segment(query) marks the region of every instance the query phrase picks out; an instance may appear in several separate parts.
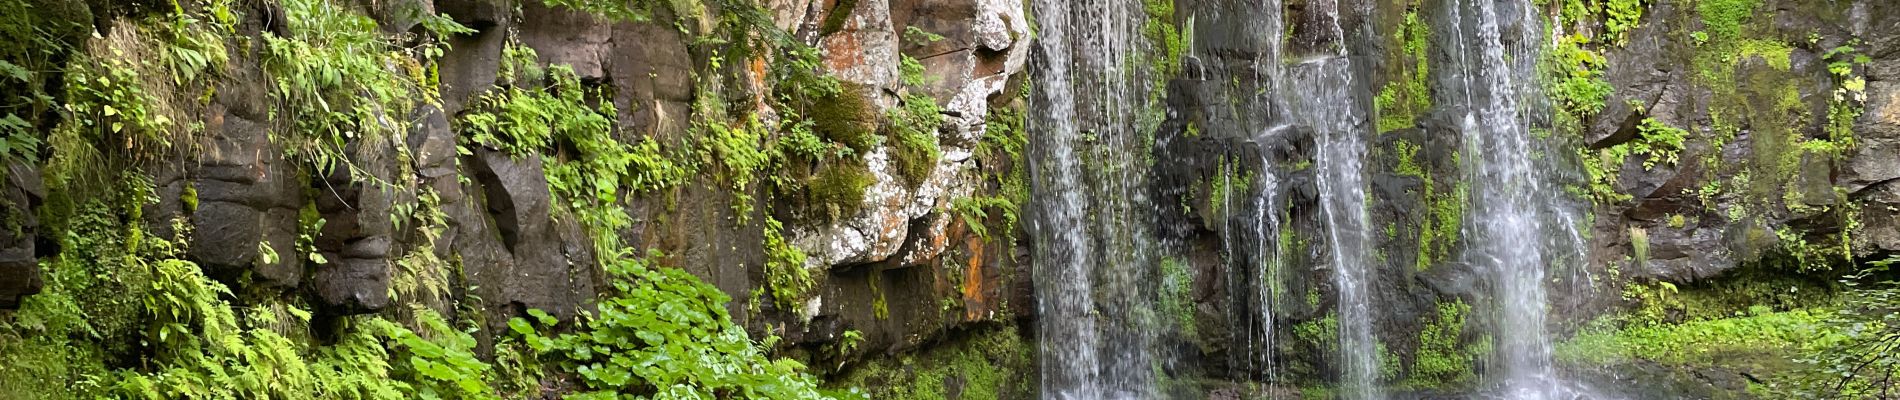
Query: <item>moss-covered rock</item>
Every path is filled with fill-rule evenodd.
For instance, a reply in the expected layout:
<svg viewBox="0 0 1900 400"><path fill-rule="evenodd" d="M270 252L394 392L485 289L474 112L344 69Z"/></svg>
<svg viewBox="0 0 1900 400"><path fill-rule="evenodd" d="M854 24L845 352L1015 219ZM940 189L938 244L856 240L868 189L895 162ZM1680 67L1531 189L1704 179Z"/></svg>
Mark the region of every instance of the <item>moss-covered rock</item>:
<svg viewBox="0 0 1900 400"><path fill-rule="evenodd" d="M816 132L825 140L842 144L862 155L881 142L878 133L880 111L876 104L868 97L874 95L874 89L866 85L841 81L839 91L826 94L812 103L808 117L813 123Z"/></svg>

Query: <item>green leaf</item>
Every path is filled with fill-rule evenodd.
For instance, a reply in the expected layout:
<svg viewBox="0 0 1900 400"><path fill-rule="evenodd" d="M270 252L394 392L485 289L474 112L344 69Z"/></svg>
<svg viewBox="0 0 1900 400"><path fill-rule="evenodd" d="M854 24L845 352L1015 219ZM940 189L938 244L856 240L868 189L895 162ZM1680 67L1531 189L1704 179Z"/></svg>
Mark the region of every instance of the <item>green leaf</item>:
<svg viewBox="0 0 1900 400"><path fill-rule="evenodd" d="M4 60L0 60L0 76L4 76L13 78L22 82L29 82L31 77L31 72L25 68Z"/></svg>
<svg viewBox="0 0 1900 400"><path fill-rule="evenodd" d="M518 334L526 336L534 335L536 333L533 327L526 321L520 318L511 318L508 323L511 329Z"/></svg>

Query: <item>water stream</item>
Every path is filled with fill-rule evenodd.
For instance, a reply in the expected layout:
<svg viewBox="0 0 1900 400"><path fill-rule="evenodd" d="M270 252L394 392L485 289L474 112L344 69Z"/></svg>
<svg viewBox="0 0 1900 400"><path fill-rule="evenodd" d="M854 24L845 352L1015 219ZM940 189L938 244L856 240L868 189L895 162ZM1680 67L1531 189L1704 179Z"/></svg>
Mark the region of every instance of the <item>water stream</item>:
<svg viewBox="0 0 1900 400"><path fill-rule="evenodd" d="M1141 121L1127 112L1144 106L1138 82L1145 76L1130 59L1142 50L1136 47L1142 4L1133 0L1068 1L1036 0L1032 6L1041 31L1030 64L1036 80L1030 120L1032 196L1036 198L1030 221L1035 245L1033 262L1038 302L1042 396L1054 399L1143 399L1155 397L1155 381L1157 319L1154 314L1152 209L1146 196L1149 156Z"/></svg>
<svg viewBox="0 0 1900 400"><path fill-rule="evenodd" d="M1142 83L1153 71L1140 71L1142 4L1136 0L1033 0L1039 32L1030 67L1035 78L1030 117L1032 196L1036 199L1031 218L1043 397L1047 399L1141 399L1163 397L1168 354L1156 333L1171 328L1155 315L1153 282L1158 266L1154 203L1147 198L1153 163L1189 162L1185 160L1153 160L1145 136L1153 128L1133 112L1149 106ZM1277 384L1275 319L1291 257L1281 231L1289 228L1286 170L1264 149L1295 134L1313 137L1311 183L1317 198L1318 239L1325 247L1315 267L1331 280L1326 292L1337 320L1335 353L1326 356L1342 399L1383 399L1381 347L1374 326L1381 317L1374 294L1382 263L1369 210L1368 146L1372 136L1371 96L1347 33L1373 32L1341 27L1341 12L1372 16L1376 2L1359 1L1357 9L1341 10L1338 0L1300 2L1297 16L1278 0L1214 2L1198 18L1240 37L1190 51L1190 79L1228 98L1223 128L1261 148L1248 178L1229 171L1223 157L1218 178L1229 189L1245 178L1256 190L1220 193L1217 221L1229 300L1240 304L1226 311L1233 346L1223 355L1229 376ZM1496 353L1484 376L1502 388L1493 395L1513 399L1572 399L1582 393L1557 377L1551 359L1544 281L1553 264L1582 262L1583 252L1575 206L1547 194L1558 191L1536 157L1547 148L1530 131L1548 118L1534 76L1542 28L1528 0L1445 0L1450 65L1442 66L1457 84L1437 96L1438 102L1455 104L1463 177L1471 192L1464 232L1465 257L1486 284Z"/></svg>

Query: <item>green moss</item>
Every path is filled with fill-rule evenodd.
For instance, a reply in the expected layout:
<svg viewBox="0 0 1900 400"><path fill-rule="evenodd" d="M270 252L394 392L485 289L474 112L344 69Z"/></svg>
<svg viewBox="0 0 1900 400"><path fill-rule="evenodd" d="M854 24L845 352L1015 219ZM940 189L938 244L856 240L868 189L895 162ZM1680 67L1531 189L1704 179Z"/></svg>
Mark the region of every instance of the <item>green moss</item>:
<svg viewBox="0 0 1900 400"><path fill-rule="evenodd" d="M842 30L845 24L853 14L859 0L838 0L822 21L820 25L820 36L828 35Z"/></svg>
<svg viewBox="0 0 1900 400"><path fill-rule="evenodd" d="M1695 8L1704 25L1704 30L1709 33L1712 41L1739 38L1742 33L1742 26L1755 11L1760 0L1701 0L1695 2Z"/></svg>
<svg viewBox="0 0 1900 400"><path fill-rule="evenodd" d="M880 141L876 134L878 126L878 108L867 96L872 90L865 85L853 83L840 83L840 90L823 94L821 98L811 104L809 115L816 133L825 140L842 144L859 154L866 153Z"/></svg>
<svg viewBox="0 0 1900 400"><path fill-rule="evenodd" d="M867 393L870 398L898 400L1012 399L1025 400L1034 396L1037 374L1034 359L1034 343L1021 337L1013 326L986 326L945 343L936 344L919 353L909 353L894 357L878 357L854 367L828 384L834 388L857 388Z"/></svg>
<svg viewBox="0 0 1900 400"><path fill-rule="evenodd" d="M1193 297L1194 277L1189 265L1184 260L1173 257L1167 257L1162 259L1160 290L1157 307L1183 335L1191 340L1198 340L1198 325L1196 315L1196 304Z"/></svg>
<svg viewBox="0 0 1900 400"><path fill-rule="evenodd" d="M1393 59L1407 61L1395 63L1396 73L1382 88L1374 100L1378 118L1378 131L1382 133L1415 126L1415 118L1431 109L1428 87L1429 71L1428 54L1430 39L1430 27L1421 21L1416 11L1406 12L1403 24L1393 34L1393 42L1404 44L1395 49L1401 53L1390 55Z"/></svg>
<svg viewBox="0 0 1900 400"><path fill-rule="evenodd" d="M806 204L834 219L855 214L861 208L866 191L875 179L868 167L858 160L841 160L821 166L808 183L806 190Z"/></svg>
<svg viewBox="0 0 1900 400"><path fill-rule="evenodd" d="M904 96L902 107L891 112L891 156L899 176L908 185L915 187L922 184L935 169L942 155L937 136L943 125L944 119L940 108L932 98L920 95Z"/></svg>
<svg viewBox="0 0 1900 400"><path fill-rule="evenodd" d="M1643 325L1619 328L1607 320L1599 320L1574 337L1555 345L1554 355L1559 362L1580 366L1614 365L1639 360L1650 360L1674 368L1722 368L1740 371L1756 378L1786 384L1791 377L1788 373L1799 367L1792 360L1808 344L1831 342L1838 333L1825 329L1824 323L1830 316L1829 312L1801 310L1774 312L1758 309L1752 313L1724 318L1665 325Z"/></svg>
<svg viewBox="0 0 1900 400"><path fill-rule="evenodd" d="M191 213L198 209L199 205L199 201L198 192L194 183L187 181L183 186L183 190L180 196L180 199L184 207L183 208L186 213Z"/></svg>
<svg viewBox="0 0 1900 400"><path fill-rule="evenodd" d="M1778 40L1746 39L1739 42L1736 57L1738 62L1750 57L1761 57L1770 67L1780 71L1788 71L1791 67L1791 55L1793 48L1786 43Z"/></svg>

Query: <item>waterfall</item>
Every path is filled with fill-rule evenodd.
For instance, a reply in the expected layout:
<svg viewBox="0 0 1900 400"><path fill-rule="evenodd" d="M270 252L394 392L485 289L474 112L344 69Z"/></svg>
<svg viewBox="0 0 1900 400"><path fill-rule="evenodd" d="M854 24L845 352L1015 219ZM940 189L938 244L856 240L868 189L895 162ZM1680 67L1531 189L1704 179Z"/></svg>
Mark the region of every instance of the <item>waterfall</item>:
<svg viewBox="0 0 1900 400"><path fill-rule="evenodd" d="M1454 31L1458 32L1454 61L1462 79L1465 111L1461 124L1464 158L1475 161L1466 171L1473 190L1470 215L1484 216L1468 220L1465 228L1469 246L1466 254L1490 280L1497 316L1495 324L1499 358L1496 366L1503 383L1504 397L1515 399L1577 398L1579 391L1563 383L1555 374L1546 327L1548 301L1544 286L1545 271L1558 261L1580 262L1581 241L1574 224L1575 213L1565 209L1566 204L1552 199L1558 190L1547 183L1550 178L1533 165L1533 153L1541 148L1529 132L1544 106L1534 84L1518 77L1533 76L1540 26L1530 5L1522 0L1475 0L1466 8L1453 1L1450 11ZM1465 24L1471 22L1476 47L1466 46ZM1507 38L1503 31L1513 27L1517 35ZM1569 260L1560 260L1552 254L1570 255Z"/></svg>
<svg viewBox="0 0 1900 400"><path fill-rule="evenodd" d="M1363 163L1366 153L1366 110L1355 95L1351 61L1348 56L1336 1L1320 1L1308 4L1329 18L1329 31L1314 36L1313 49L1330 48L1329 53L1307 59L1289 67L1286 73L1286 91L1281 93L1293 125L1315 130L1319 138L1317 161L1320 204L1324 219L1337 300L1339 361L1342 365L1342 393L1351 399L1379 398L1377 341L1374 337L1369 282L1371 243Z"/></svg>
<svg viewBox="0 0 1900 400"><path fill-rule="evenodd" d="M1029 160L1034 202L1030 229L1035 243L1033 264L1038 311L1042 396L1052 399L1134 399L1155 397L1156 356L1153 275L1153 209L1146 197L1149 151L1144 124L1130 112L1147 107L1141 82L1153 71L1141 71L1132 57L1143 52L1137 23L1143 20L1141 4L1135 0L1035 0L1033 5L1039 29L1031 67L1037 79L1030 99L1034 112L1027 123L1032 137Z"/></svg>

